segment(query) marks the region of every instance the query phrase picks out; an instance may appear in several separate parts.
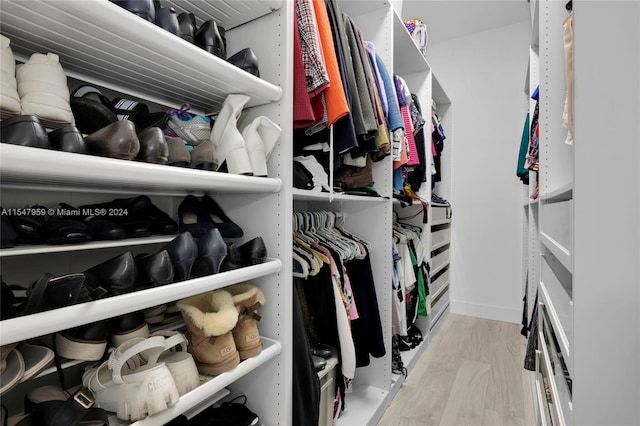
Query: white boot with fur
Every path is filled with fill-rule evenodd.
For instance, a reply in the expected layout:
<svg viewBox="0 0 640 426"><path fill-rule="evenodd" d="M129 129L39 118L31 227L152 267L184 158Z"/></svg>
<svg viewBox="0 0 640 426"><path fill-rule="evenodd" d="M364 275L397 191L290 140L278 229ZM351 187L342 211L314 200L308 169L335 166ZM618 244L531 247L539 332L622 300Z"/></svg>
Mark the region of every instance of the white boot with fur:
<svg viewBox="0 0 640 426"><path fill-rule="evenodd" d="M217 375L235 368L241 361L231 332L238 322L238 313L231 294L224 290L216 290L180 300L177 305L180 309L187 328L186 336L189 342L188 350L192 355L200 373L211 375Z"/></svg>

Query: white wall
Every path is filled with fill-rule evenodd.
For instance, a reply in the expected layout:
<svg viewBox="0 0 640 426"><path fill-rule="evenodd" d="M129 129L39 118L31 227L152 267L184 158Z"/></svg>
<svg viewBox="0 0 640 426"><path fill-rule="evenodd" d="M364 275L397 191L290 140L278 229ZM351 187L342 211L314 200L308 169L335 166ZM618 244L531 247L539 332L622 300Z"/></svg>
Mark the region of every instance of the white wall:
<svg viewBox="0 0 640 426"><path fill-rule="evenodd" d="M451 282L451 312L517 323L521 321L522 304L521 263L522 185L515 173L521 134L525 116L523 105L523 91L529 52L530 25L527 20L517 23L427 46L427 58L452 102L453 126L453 139L444 149L451 150L452 160L451 200L453 208Z"/></svg>

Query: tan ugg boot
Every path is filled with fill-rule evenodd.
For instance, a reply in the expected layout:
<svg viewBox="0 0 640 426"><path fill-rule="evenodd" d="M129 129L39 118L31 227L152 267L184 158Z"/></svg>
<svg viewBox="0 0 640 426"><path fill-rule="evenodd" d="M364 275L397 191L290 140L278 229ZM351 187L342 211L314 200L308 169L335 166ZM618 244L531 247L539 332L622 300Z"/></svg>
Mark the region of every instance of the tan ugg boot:
<svg viewBox="0 0 640 426"><path fill-rule="evenodd" d="M187 328L186 336L189 342L188 350L192 355L200 373L211 375L217 375L235 368L241 362L231 331L238 322L238 313L231 294L224 290L215 290L181 300L176 304L180 309Z"/></svg>
<svg viewBox="0 0 640 426"><path fill-rule="evenodd" d="M236 346L239 352L241 361L256 356L262 352L262 345L257 325L257 323L262 317L255 312L265 303L265 296L261 289L253 285L245 283L228 286L226 289L233 297L233 301L238 311L238 322L232 331Z"/></svg>

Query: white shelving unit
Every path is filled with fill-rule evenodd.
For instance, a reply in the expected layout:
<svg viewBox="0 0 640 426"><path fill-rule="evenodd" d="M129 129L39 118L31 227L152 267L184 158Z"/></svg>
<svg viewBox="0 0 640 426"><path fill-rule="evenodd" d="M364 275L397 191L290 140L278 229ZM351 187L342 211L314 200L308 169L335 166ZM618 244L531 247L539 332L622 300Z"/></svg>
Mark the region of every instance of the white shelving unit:
<svg viewBox="0 0 640 426"><path fill-rule="evenodd" d="M179 414L194 415L228 393L247 395L249 405L265 424L291 424L292 334L288 325L293 314L290 288L292 185L291 163L292 149L287 142L292 140L292 42L293 2L256 0L226 2L172 1L178 11L193 11L199 24L211 18L225 26L229 55L249 46L259 58L261 79L247 73L105 0L91 0L83 2L67 1L2 2L0 20L2 34L10 38L15 57L23 62L33 53L57 53L68 77L148 102L157 111L190 103L196 112L216 115L228 93L244 93L251 98L240 119L239 128L260 114L267 116L284 130L269 162L269 178L247 177L1 144L0 149L0 190L4 209L43 204L54 208L60 201L77 206L147 193L155 205L177 219L177 208L185 195L211 194L230 218L244 229L244 237L233 242L241 243L259 235L263 237L270 257L265 263L218 274L0 322L0 341L2 345L105 319L249 280L264 291L266 298L259 327L263 342L262 354L242 362L236 369L213 378L182 397L174 407L134 424L163 424ZM44 273L60 274L81 271L123 252L151 252L161 249L173 236L156 236L147 238L57 246L21 246L0 250L0 264L5 282L26 286ZM10 394L6 401L17 401L8 407L10 415L20 413L22 396ZM64 367L73 370L74 361ZM121 424L116 418L110 424Z"/></svg>
<svg viewBox="0 0 640 426"><path fill-rule="evenodd" d="M539 424L581 425L586 424L639 424L640 418L637 403L640 398L640 334L638 281L640 274L638 269L640 216L639 182L633 171L640 163L638 154L640 99L638 84L640 45L640 3L618 3L615 8L596 2L574 1L574 145L565 144L566 130L561 124L566 88L563 23L568 15L564 2L532 1L532 37L529 76L531 91L539 71L540 95L540 194L537 202L525 203L525 226L529 231L523 252L528 261L530 296L539 290L538 320L539 324L537 372ZM623 37L630 43L624 51L606 49L607 45ZM614 151L602 151L602 140L621 141ZM594 202L593 194L606 194L607 199L615 202ZM591 33L596 26L601 37ZM546 381L549 392L545 392L542 380Z"/></svg>

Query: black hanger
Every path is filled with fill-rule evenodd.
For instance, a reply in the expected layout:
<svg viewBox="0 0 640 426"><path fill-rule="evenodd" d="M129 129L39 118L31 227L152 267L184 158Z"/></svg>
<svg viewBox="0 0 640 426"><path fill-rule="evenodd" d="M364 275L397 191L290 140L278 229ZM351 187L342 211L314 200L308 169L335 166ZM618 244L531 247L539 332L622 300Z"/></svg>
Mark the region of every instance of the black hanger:
<svg viewBox="0 0 640 426"><path fill-rule="evenodd" d="M571 12L572 10L572 0L570 0L566 3L565 7L567 11Z"/></svg>

